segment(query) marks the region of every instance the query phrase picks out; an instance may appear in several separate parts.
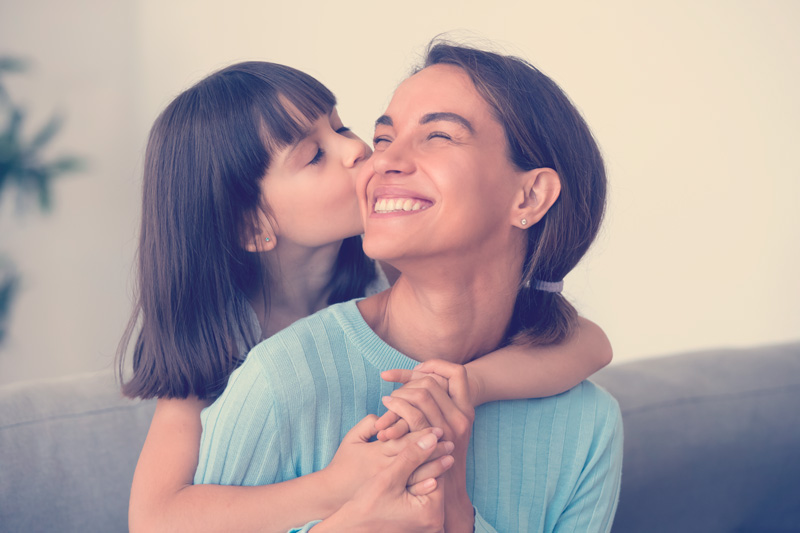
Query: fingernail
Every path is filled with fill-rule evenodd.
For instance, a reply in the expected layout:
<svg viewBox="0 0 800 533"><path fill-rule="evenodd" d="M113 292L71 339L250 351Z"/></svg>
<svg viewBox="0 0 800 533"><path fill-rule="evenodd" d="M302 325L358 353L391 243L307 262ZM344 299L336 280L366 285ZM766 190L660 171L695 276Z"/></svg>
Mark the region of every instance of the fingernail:
<svg viewBox="0 0 800 533"><path fill-rule="evenodd" d="M454 457L450 455L446 455L441 458L441 462L442 466L446 468L450 466L454 463Z"/></svg>
<svg viewBox="0 0 800 533"><path fill-rule="evenodd" d="M449 453L453 451L455 447L454 443L450 441L447 441L443 443L444 449L446 453Z"/></svg>
<svg viewBox="0 0 800 533"><path fill-rule="evenodd" d="M390 396L386 396L382 397L383 404L389 403L393 400L392 399Z"/></svg>
<svg viewBox="0 0 800 533"><path fill-rule="evenodd" d="M431 478L426 480L423 483L423 487L426 489L430 489L434 487L436 483L435 479Z"/></svg>
<svg viewBox="0 0 800 533"><path fill-rule="evenodd" d="M437 436L437 438L441 438L442 437L444 433L442 429L437 427L433 427L431 432Z"/></svg>
<svg viewBox="0 0 800 533"><path fill-rule="evenodd" d="M429 433L421 438L418 442L419 447L426 450L435 445L438 439L433 433Z"/></svg>

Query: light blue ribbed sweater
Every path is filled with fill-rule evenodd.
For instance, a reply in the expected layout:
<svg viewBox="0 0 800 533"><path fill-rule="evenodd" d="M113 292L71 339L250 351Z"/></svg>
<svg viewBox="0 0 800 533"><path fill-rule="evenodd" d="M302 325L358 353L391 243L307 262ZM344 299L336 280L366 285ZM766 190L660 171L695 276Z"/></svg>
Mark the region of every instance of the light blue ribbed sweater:
<svg viewBox="0 0 800 533"><path fill-rule="evenodd" d="M256 346L232 376L223 395L202 413L203 432L195 483L261 485L284 481L322 469L330 462L346 432L367 414L385 412L380 399L396 387L380 379L380 371L396 368L413 368L417 363L383 342L365 323L354 301L332 306L300 321ZM609 532L618 497L622 455L622 427L618 404L607 392L586 381L567 392L551 398L494 402L477 408L468 458L467 489L476 510L476 531L525 532ZM312 522L298 531L314 527Z"/></svg>

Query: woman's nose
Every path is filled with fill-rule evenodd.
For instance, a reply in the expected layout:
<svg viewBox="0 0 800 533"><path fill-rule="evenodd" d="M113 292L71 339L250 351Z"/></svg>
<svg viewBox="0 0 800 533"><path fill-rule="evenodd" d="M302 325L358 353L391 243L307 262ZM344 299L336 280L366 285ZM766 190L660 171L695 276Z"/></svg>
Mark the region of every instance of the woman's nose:
<svg viewBox="0 0 800 533"><path fill-rule="evenodd" d="M396 140L381 150L376 150L372 157L375 172L381 174L410 174L414 169L414 163L408 148L403 146Z"/></svg>

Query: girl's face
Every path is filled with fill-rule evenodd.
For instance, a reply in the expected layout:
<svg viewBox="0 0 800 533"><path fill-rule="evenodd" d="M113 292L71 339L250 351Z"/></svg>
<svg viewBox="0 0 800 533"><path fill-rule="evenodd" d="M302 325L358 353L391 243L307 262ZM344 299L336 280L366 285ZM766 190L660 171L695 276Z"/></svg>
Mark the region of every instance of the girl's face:
<svg viewBox="0 0 800 533"><path fill-rule="evenodd" d="M374 140L375 153L369 165L373 172L364 171L359 178L358 192L365 218L364 251L371 257L388 261L436 254L437 258L449 255L456 259L480 261L501 246L508 248L513 232L511 221L512 208L522 188L522 173L509 162L504 130L465 72L453 65L434 65L423 70L403 82L396 91L384 115L377 119Z"/></svg>
<svg viewBox="0 0 800 533"><path fill-rule="evenodd" d="M298 142L276 153L262 185L262 193L272 214L271 229L279 247L292 243L306 247L317 247L336 242L363 232L363 226L354 192L356 173L371 153L367 145L342 124L335 108L329 115L324 115L308 125L306 135Z"/></svg>

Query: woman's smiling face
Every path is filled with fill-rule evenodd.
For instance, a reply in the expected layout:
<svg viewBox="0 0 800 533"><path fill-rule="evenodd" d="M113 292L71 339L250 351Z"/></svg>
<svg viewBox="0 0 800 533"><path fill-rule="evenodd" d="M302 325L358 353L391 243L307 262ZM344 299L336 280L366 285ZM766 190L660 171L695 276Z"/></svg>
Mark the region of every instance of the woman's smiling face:
<svg viewBox="0 0 800 533"><path fill-rule="evenodd" d="M388 260L447 254L466 259L477 250L487 251L481 244L492 241L509 243L503 235L511 236L511 208L520 189L521 172L509 161L504 130L465 72L453 65L435 65L424 69L403 82L395 93L384 115L376 121L373 158L359 177L357 188L365 223L364 250L375 259Z"/></svg>

